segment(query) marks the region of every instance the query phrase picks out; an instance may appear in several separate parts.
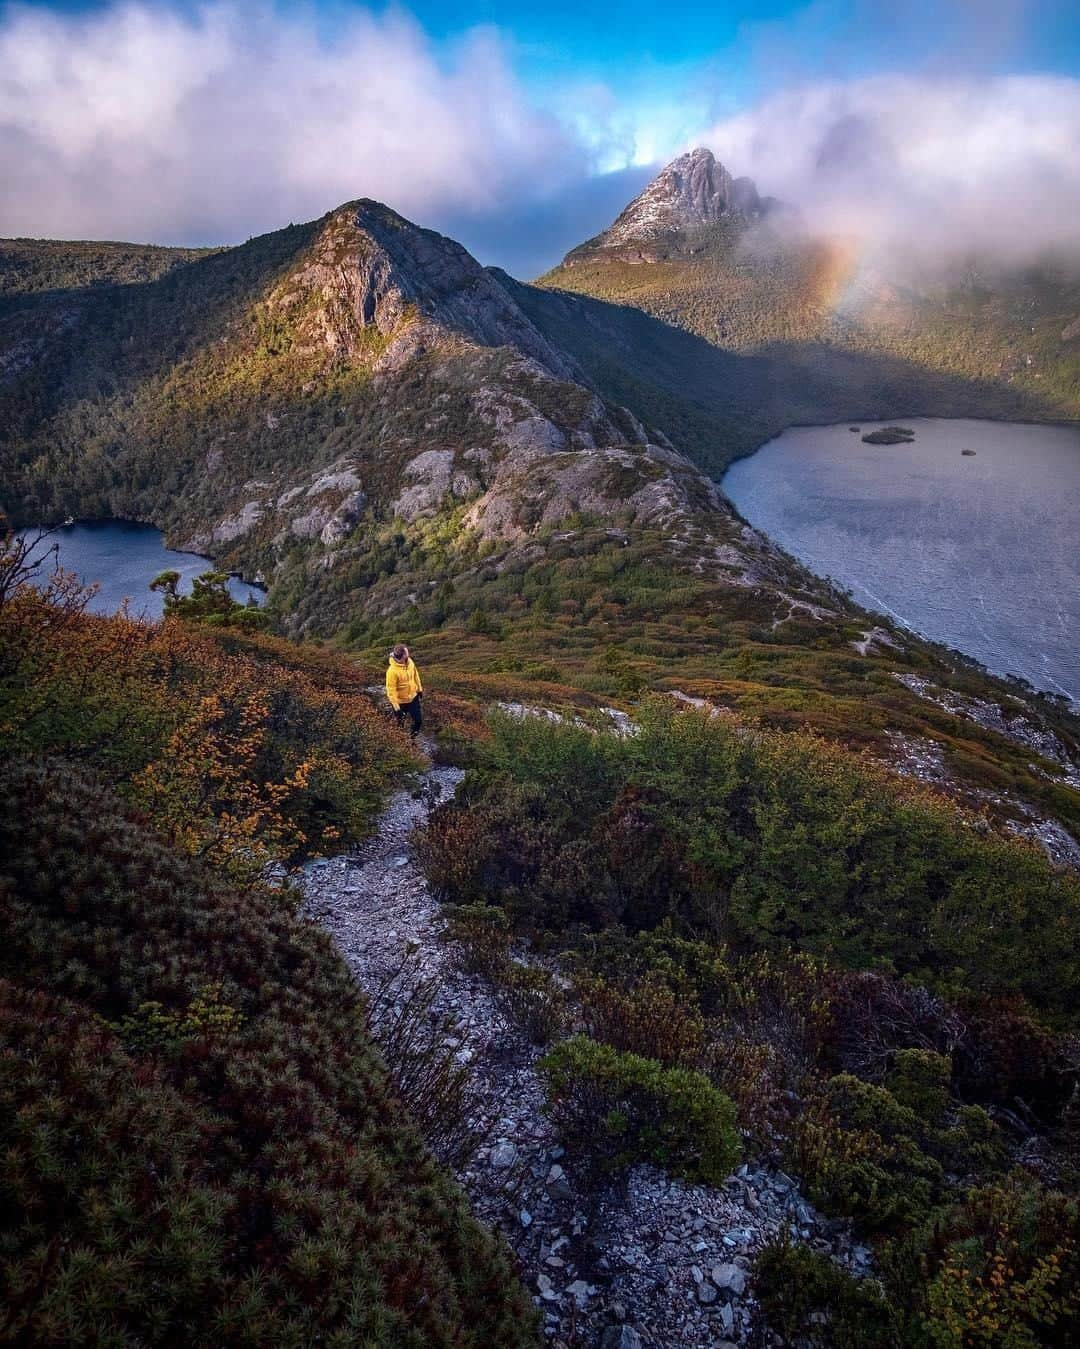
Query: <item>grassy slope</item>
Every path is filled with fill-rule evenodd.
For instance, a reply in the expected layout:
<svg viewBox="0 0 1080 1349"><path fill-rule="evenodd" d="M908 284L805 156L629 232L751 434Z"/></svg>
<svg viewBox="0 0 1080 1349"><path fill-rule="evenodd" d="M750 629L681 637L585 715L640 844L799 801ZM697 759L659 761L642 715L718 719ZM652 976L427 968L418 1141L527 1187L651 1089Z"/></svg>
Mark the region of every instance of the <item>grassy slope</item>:
<svg viewBox="0 0 1080 1349"><path fill-rule="evenodd" d="M927 703L896 681L894 671L916 671L949 687L1011 706L1004 686L947 652L898 633L904 650L874 649L862 656L849 644L878 621L830 596L792 565L789 594L833 606L833 616L811 621L768 587L734 588L679 562L661 532L640 531L627 543L604 522L587 522L539 536L540 556L484 557L450 516L372 531L329 572L296 570L275 595L275 604L379 664L389 643L406 638L437 688L451 688L482 704L506 698L532 702L615 704L630 708L643 689L675 690L698 696L780 729L808 728L891 759L890 730L931 739L942 745L948 766L963 786L1021 796L1080 829L1080 794L1042 777L1029 750ZM1075 716L1050 700L1041 701L1043 715L1068 746L1080 749L1080 731Z"/></svg>

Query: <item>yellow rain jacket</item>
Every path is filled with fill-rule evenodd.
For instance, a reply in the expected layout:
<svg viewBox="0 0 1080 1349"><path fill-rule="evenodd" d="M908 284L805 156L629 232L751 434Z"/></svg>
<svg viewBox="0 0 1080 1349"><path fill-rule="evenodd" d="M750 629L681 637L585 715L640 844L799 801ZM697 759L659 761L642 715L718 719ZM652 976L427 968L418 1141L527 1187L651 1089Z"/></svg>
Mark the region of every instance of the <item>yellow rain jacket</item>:
<svg viewBox="0 0 1080 1349"><path fill-rule="evenodd" d="M395 711L415 698L417 694L423 691L420 675L414 662L410 656L404 663L391 656L387 670L385 684L387 697Z"/></svg>

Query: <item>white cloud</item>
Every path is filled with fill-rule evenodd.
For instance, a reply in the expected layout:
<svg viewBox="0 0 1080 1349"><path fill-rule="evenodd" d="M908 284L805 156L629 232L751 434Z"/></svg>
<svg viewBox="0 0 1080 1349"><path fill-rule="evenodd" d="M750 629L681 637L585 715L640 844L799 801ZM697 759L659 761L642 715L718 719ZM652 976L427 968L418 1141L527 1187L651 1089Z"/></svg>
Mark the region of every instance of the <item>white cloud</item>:
<svg viewBox="0 0 1080 1349"><path fill-rule="evenodd" d="M868 244L922 258L982 250L1011 263L1031 258L1050 248L1080 251L1080 80L1045 75L960 78L892 75L790 89L713 126L702 138L734 173L754 175L760 190L799 205L811 226L860 235Z"/></svg>
<svg viewBox="0 0 1080 1349"><path fill-rule="evenodd" d="M0 25L0 234L211 242L230 240L315 216L358 195L380 198L424 223L554 195L590 172L597 152L553 115L532 105L516 81L501 38L495 30L474 30L453 44L436 47L407 15L350 11L328 42L320 39L313 10L287 16L281 9L223 2L187 14L133 3L74 17L25 8L7 10Z"/></svg>
<svg viewBox="0 0 1080 1349"><path fill-rule="evenodd" d="M119 0L110 7L75 15L28 7L0 8L0 235L119 238L167 242L226 242L314 217L358 195L380 198L411 218L445 230L520 275L534 274L574 243L607 225L645 177L642 160L673 151L697 109L708 104L708 77L699 71L680 98L586 85L544 91L544 104L515 78L511 44L495 29L476 29L455 41L436 44L404 12L336 8L332 36L314 8L274 6L267 0L215 0L194 10ZM813 224L861 234L892 249L916 239L933 250L988 246L1020 257L1048 244L1078 242L1080 214L1080 81L1046 76L980 78L923 74L801 84L717 123L703 138L736 174L752 173L762 190L800 204Z"/></svg>

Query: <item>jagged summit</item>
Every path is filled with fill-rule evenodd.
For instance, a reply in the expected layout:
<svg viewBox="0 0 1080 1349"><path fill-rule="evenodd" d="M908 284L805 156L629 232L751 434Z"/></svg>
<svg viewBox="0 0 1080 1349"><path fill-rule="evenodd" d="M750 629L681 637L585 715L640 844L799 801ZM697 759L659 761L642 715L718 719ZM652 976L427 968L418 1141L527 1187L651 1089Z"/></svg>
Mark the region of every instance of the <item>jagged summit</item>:
<svg viewBox="0 0 1080 1349"><path fill-rule="evenodd" d="M438 232L418 226L377 200L358 199L329 212L302 267L287 288L286 302L297 312L312 315L326 330L325 340L331 348L350 348L354 334L372 326L391 343L382 364L397 365L423 347L439 346L447 340L462 339L482 347L512 347L541 364L555 378L573 379L578 375L572 364L537 331L493 274L481 266L462 245ZM327 315L336 315L340 322L326 326Z"/></svg>
<svg viewBox="0 0 1080 1349"><path fill-rule="evenodd" d="M565 262L569 265L598 250L616 250L648 260L654 255L656 242L686 231L716 223L727 217L736 216L750 220L762 215L769 203L760 197L753 181L746 177L735 178L706 147L698 147L683 154L668 164L622 212L609 229L568 254Z"/></svg>

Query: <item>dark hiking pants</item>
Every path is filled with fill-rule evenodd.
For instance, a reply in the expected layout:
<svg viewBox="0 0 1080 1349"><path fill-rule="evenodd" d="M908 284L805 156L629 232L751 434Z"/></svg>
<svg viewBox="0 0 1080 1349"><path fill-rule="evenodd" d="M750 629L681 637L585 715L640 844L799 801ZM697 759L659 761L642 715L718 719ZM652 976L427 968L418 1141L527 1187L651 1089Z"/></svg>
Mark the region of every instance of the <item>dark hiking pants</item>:
<svg viewBox="0 0 1080 1349"><path fill-rule="evenodd" d="M422 728L422 705L420 695L411 701L400 706L396 713L398 724L404 726L407 717L411 722L410 733L411 737L415 739Z"/></svg>

